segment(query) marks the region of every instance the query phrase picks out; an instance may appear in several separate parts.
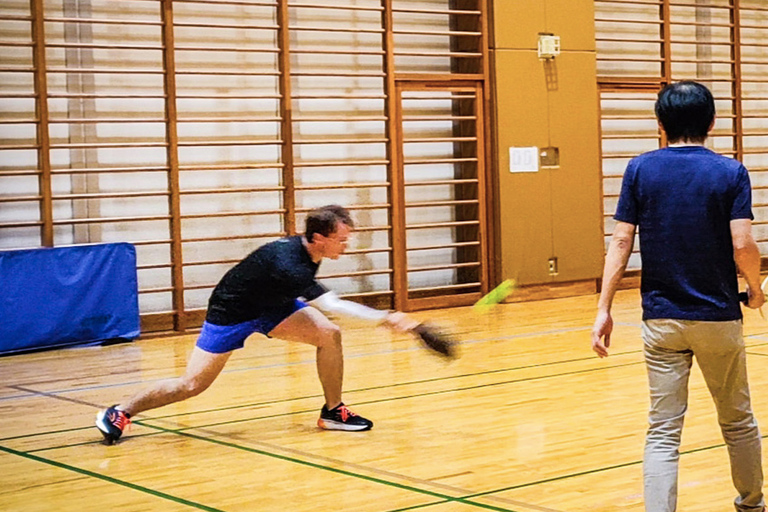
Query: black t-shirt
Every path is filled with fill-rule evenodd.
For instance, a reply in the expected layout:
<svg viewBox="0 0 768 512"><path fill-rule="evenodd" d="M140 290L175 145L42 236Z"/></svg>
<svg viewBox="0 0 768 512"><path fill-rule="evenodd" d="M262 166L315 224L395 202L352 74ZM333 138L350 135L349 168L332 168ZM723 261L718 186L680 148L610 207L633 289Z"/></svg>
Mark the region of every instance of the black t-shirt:
<svg viewBox="0 0 768 512"><path fill-rule="evenodd" d="M313 262L302 240L303 236L292 236L277 240L260 247L227 272L212 292L206 317L208 323L219 325L232 325L258 318L266 311L284 308L300 296L310 301L326 293L327 289L316 281L315 276L320 264Z"/></svg>

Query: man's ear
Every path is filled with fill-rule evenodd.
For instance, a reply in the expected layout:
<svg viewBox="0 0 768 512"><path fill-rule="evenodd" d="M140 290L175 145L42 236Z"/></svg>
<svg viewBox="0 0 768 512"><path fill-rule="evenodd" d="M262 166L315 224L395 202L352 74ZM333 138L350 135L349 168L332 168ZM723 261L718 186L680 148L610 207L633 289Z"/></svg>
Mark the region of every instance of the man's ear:
<svg viewBox="0 0 768 512"><path fill-rule="evenodd" d="M716 116L714 116L712 121L708 129L707 133L710 133L714 128L716 121Z"/></svg>

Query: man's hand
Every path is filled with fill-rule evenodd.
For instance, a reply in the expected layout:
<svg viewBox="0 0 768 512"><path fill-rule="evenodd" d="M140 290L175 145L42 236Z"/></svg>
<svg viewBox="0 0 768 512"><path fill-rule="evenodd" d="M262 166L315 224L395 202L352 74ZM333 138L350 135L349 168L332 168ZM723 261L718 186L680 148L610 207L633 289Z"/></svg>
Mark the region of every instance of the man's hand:
<svg viewBox="0 0 768 512"><path fill-rule="evenodd" d="M747 285L748 300L747 307L754 309L760 308L766 301L765 295L760 287L754 290Z"/></svg>
<svg viewBox="0 0 768 512"><path fill-rule="evenodd" d="M414 320L403 313L399 312L392 312L384 320L383 324L392 329L399 332L405 332L412 331L415 327L419 325L418 321Z"/></svg>
<svg viewBox="0 0 768 512"><path fill-rule="evenodd" d="M609 355L607 350L610 345L610 340L613 327L613 321L610 312L606 311L599 311L592 330L592 349L596 352L599 357L603 358Z"/></svg>

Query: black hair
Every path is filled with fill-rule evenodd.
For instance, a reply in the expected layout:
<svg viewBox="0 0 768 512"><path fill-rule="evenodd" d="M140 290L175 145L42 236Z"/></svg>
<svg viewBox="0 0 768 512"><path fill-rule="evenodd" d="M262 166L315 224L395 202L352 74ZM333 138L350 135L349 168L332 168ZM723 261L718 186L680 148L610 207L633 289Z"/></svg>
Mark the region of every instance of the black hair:
<svg viewBox="0 0 768 512"><path fill-rule="evenodd" d="M306 218L306 223L305 236L308 242L312 242L313 237L316 232L326 237L335 232L337 228L337 224L340 222L352 228L354 227L354 223L347 209L339 205L332 204L320 207L311 211Z"/></svg>
<svg viewBox="0 0 768 512"><path fill-rule="evenodd" d="M670 142L687 141L701 143L705 141L708 135L709 129L715 117L715 105L713 95L706 86L693 81L682 81L673 84L669 84L660 91L655 105L656 116L664 129Z"/></svg>

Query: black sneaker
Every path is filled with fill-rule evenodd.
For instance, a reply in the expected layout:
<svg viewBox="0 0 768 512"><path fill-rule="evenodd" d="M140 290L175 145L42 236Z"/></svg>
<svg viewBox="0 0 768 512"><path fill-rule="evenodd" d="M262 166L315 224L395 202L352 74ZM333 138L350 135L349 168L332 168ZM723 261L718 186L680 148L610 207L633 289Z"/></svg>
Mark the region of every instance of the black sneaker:
<svg viewBox="0 0 768 512"><path fill-rule="evenodd" d="M371 430L373 422L358 415L349 410L342 402L341 404L329 411L326 405L323 406L320 417L318 420L318 426L323 429L330 430L359 431Z"/></svg>
<svg viewBox="0 0 768 512"><path fill-rule="evenodd" d="M112 406L105 410L101 411L97 414L96 425L103 435L105 444L111 445L120 438L125 428L131 424L130 415Z"/></svg>

